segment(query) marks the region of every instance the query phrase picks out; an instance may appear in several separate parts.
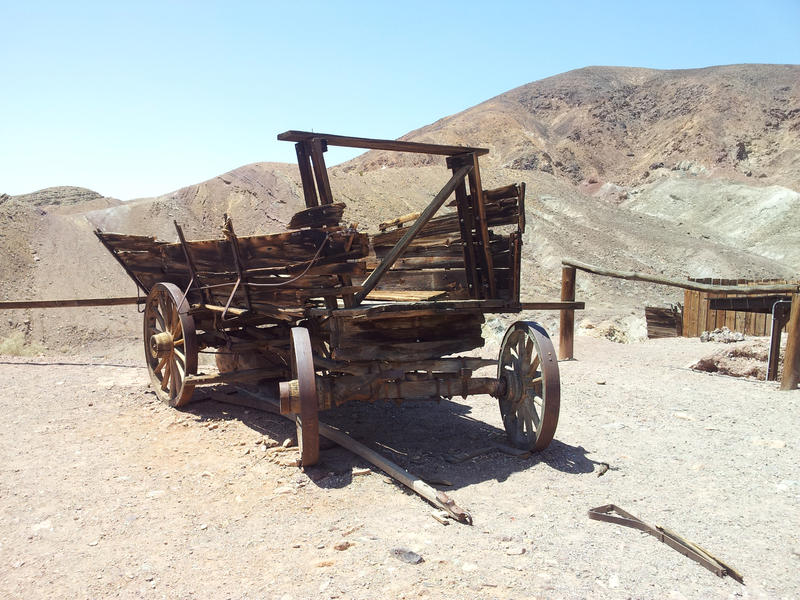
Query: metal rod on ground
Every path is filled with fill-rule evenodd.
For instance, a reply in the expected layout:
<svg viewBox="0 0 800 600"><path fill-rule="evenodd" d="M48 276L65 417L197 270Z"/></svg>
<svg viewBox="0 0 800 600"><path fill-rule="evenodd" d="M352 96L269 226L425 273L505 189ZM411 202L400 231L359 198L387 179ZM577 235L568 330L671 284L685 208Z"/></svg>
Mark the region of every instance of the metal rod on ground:
<svg viewBox="0 0 800 600"><path fill-rule="evenodd" d="M438 508L446 511L453 519L466 524L472 524L472 518L469 512L461 508L446 494L430 486L422 480L368 447L358 442L338 429L319 421L319 434L358 455L377 467L425 499ZM214 395L215 399L232 404L241 404L252 408L261 409L267 408L280 415L280 403L262 393L252 391L236 385L236 389L258 400L251 402L245 401L241 402L239 398L223 395ZM292 417L281 415L292 421Z"/></svg>
<svg viewBox="0 0 800 600"><path fill-rule="evenodd" d="M783 292L798 293L800 285L796 284L743 285L729 286L703 284L686 280L677 280L661 277L639 272L610 270L569 259L562 259L562 265L576 268L580 270L604 276L653 283L685 289L700 291L735 293L755 292L760 293L779 293Z"/></svg>
<svg viewBox="0 0 800 600"><path fill-rule="evenodd" d="M789 322L787 329L787 344L784 359L784 364L780 389L785 391L796 389L800 380L800 292L793 295Z"/></svg>

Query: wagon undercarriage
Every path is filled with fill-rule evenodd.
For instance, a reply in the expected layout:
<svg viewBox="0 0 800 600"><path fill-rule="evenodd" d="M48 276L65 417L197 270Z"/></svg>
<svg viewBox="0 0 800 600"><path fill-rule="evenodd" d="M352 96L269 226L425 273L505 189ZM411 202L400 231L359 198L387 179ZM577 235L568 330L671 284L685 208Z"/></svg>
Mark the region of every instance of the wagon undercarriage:
<svg viewBox="0 0 800 600"><path fill-rule="evenodd" d="M506 332L497 361L461 355L483 346L482 327L485 313L516 313L538 305L519 303L522 234L525 228L524 183L487 191L482 188L478 160L484 149L354 138L289 131L278 138L295 142L307 208L294 216L284 234L238 237L229 218L225 220L222 239L189 242L176 222L178 243L160 242L151 237L95 232L101 241L146 295L143 335L147 365L157 395L174 407L189 403L195 386L234 382L279 386L281 412L296 416L303 466L318 460L318 411L356 401L437 399L486 393L498 398L505 428L512 445L536 451L547 446L555 433L559 408L559 375L555 351L546 332L537 323L518 321ZM380 224L380 232L370 236L342 223L344 204L333 202L323 157L328 144L445 155L452 176L424 211ZM219 373L198 374L198 352L215 352ZM497 375L477 377L475 370L495 365ZM451 197L454 210L435 216Z"/></svg>

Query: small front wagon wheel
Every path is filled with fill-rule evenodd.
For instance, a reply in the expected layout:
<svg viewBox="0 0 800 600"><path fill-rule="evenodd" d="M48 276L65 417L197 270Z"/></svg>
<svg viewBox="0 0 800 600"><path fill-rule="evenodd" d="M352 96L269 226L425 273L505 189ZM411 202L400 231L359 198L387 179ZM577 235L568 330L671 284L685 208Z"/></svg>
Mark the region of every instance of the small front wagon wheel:
<svg viewBox="0 0 800 600"><path fill-rule="evenodd" d="M146 300L144 314L144 346L146 362L153 387L158 398L173 407L185 406L190 401L195 385L186 382L186 375L197 375L198 350L194 319L188 312L189 305L180 289L175 284L159 282L153 286Z"/></svg>
<svg viewBox="0 0 800 600"><path fill-rule="evenodd" d="M534 322L518 321L509 328L503 340L498 363L499 403L503 424L510 442L514 447L534 451L544 450L553 439L558 420L560 401L560 385L557 358L552 342L542 326Z"/></svg>

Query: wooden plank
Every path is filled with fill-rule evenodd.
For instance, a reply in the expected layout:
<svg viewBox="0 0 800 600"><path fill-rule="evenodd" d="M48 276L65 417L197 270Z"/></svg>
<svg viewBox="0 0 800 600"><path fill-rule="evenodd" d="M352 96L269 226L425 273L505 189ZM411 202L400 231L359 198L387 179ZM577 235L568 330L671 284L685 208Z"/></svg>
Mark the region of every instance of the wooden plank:
<svg viewBox="0 0 800 600"><path fill-rule="evenodd" d="M645 313L648 339L658 339L678 336L678 321L679 315L672 308L658 307L645 307Z"/></svg>
<svg viewBox="0 0 800 600"><path fill-rule="evenodd" d="M695 290L685 290L684 332L684 337L699 337L697 317L697 311L699 307L699 292Z"/></svg>
<svg viewBox="0 0 800 600"><path fill-rule="evenodd" d="M333 203L333 199L323 153L327 148L323 140L315 136L310 140L312 165L317 185L320 203L324 205Z"/></svg>
<svg viewBox="0 0 800 600"><path fill-rule="evenodd" d="M469 184L473 207L473 214L476 221L475 225L482 252L482 260L478 261L485 273L483 284L488 283L488 289L484 288L487 298L497 298L497 291L494 277L492 256L490 246L488 224L477 155L471 154L472 168L468 175Z"/></svg>
<svg viewBox="0 0 800 600"><path fill-rule="evenodd" d="M741 311L737 311L734 313L735 317L735 326L734 331L740 332L744 333L745 325L745 318L747 313Z"/></svg>
<svg viewBox="0 0 800 600"><path fill-rule="evenodd" d="M369 292L376 287L382 277L402 254L418 232L432 217L454 190L458 182L462 180L473 169L469 165L460 169L445 185L406 233L378 266L363 283L364 290L356 295L355 302L359 305Z"/></svg>
<svg viewBox="0 0 800 600"><path fill-rule="evenodd" d="M446 296L447 292L435 290L397 290L391 291L374 289L367 295L367 300L386 301L422 301L438 299Z"/></svg>
<svg viewBox="0 0 800 600"><path fill-rule="evenodd" d="M457 215L463 250L462 257L466 273L469 296L475 298L483 298L484 294L477 268L474 239L473 234L474 227L472 205L467 195L465 182L461 180L455 190L455 200L457 204Z"/></svg>
<svg viewBox="0 0 800 600"><path fill-rule="evenodd" d="M573 347L574 339L574 310L570 309L565 309L560 311L559 343L558 356L559 360L572 360L574 357L574 351ZM575 302L576 269L574 267L562 267L561 298L562 302Z"/></svg>
<svg viewBox="0 0 800 600"><path fill-rule="evenodd" d="M468 351L483 346L484 339L479 335L467 338L447 339L428 342L423 342L388 344L372 344L366 345L362 343L352 347L340 347L334 348L332 354L334 359L339 360L424 360L436 358L455 353Z"/></svg>
<svg viewBox="0 0 800 600"><path fill-rule="evenodd" d="M324 204L320 206L313 206L302 211L295 213L287 226L290 229L296 229L308 227L326 227L338 225L341 221L345 205L344 203L334 203L332 204Z"/></svg>
<svg viewBox="0 0 800 600"><path fill-rule="evenodd" d="M295 145L298 163L304 195L304 199L307 207L313 207L319 204L313 177L310 158L310 146L305 142L300 142Z"/></svg>
<svg viewBox="0 0 800 600"><path fill-rule="evenodd" d="M755 314L755 335L761 337L767 335L768 327L771 327L771 316L763 313Z"/></svg>
<svg viewBox="0 0 800 600"><path fill-rule="evenodd" d="M420 232L418 237L422 238L437 235L460 232L462 228L469 228L471 233L475 226L472 216L472 206L469 201L470 196L464 192L464 200L470 211L468 219L465 223L461 216L463 211L442 215L432 219ZM518 221L518 210L516 206L502 207L493 203L486 205L487 226L515 225ZM404 235L405 229L401 228L395 230L385 231L372 237L373 246L378 247L392 245ZM459 185L456 189L456 194L459 194Z"/></svg>
<svg viewBox="0 0 800 600"><path fill-rule="evenodd" d="M394 219L387 221L379 223L379 230L384 231L392 227L398 227L408 222L416 220L420 214L419 212L412 212Z"/></svg>
<svg viewBox="0 0 800 600"><path fill-rule="evenodd" d="M698 313L697 317L698 325L698 335L699 335L708 328L708 305L709 293L701 293L699 296Z"/></svg>
<svg viewBox="0 0 800 600"><path fill-rule="evenodd" d="M470 152L480 156L488 153L489 149L414 142L368 138L290 130L276 136L279 141L288 141L299 142L319 138L325 140L329 146L337 146L403 152L420 153L450 156Z"/></svg>

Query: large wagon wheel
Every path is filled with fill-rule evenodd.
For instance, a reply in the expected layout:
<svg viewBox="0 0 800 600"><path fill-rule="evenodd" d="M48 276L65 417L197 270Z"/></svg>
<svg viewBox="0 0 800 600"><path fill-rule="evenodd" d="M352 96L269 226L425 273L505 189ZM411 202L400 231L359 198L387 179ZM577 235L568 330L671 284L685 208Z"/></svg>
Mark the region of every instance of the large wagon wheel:
<svg viewBox="0 0 800 600"><path fill-rule="evenodd" d="M280 383L281 413L295 415L298 443L301 455L301 463L304 467L316 464L319 458L319 438L318 397L316 383L316 374L310 337L308 330L302 327L293 327L290 336L292 381Z"/></svg>
<svg viewBox="0 0 800 600"><path fill-rule="evenodd" d="M188 312L189 305L180 289L175 284L160 282L153 286L146 300L144 315L144 342L146 363L155 392L159 399L173 407L183 406L190 401L195 385L186 382L186 375L197 375L198 350L194 319Z"/></svg>
<svg viewBox="0 0 800 600"><path fill-rule="evenodd" d="M552 441L558 421L560 398L559 372L556 354L552 342L542 326L534 322L518 321L509 328L503 340L499 357L498 376L503 392L498 400L504 426L511 444L519 448L530 450L543 450Z"/></svg>

